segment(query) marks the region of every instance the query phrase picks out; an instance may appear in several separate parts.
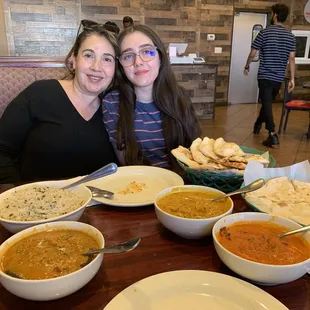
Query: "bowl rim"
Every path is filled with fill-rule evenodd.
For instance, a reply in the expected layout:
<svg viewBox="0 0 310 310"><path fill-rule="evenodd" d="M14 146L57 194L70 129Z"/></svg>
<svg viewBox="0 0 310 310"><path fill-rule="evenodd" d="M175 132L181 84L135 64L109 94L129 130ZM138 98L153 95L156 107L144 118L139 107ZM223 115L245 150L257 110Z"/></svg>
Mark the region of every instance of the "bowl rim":
<svg viewBox="0 0 310 310"><path fill-rule="evenodd" d="M76 209L68 213L55 217L46 219L29 221L14 221L6 219L5 219L0 216L0 223L2 222L10 224L22 225L41 224L47 223L52 221L56 221L60 219L71 215L81 210L86 207L86 205L90 202L92 198L92 194L90 190L85 185L81 184L80 184L75 187L83 187L88 192L89 196L87 200L83 203L83 205ZM55 183L59 182L60 183L62 182L66 184L67 183L69 184L68 180L61 180L57 181L53 180L54 181L42 181L29 183L12 188L0 194L0 199L2 194L9 194L13 192L14 190L18 189L18 190L24 187L26 188L36 184L40 185L44 185L46 183Z"/></svg>
<svg viewBox="0 0 310 310"><path fill-rule="evenodd" d="M38 225L30 227L17 233L13 235L7 239L0 245L0 249L5 246L6 243L10 241L12 237L19 239L13 245L17 242L34 234L45 231L45 229L36 232L35 230L31 233L24 237L17 238L35 228L44 228L45 225L46 230L53 228L51 227L46 227L45 224L59 226L64 225L64 226L72 224L76 225L81 225L81 227L88 228L98 234L103 244L103 249L105 246L105 240L103 234L95 227L91 225L85 223L73 221L60 221L62 222L57 222L45 223ZM103 253L100 253L87 265L71 273L58 277L51 278L47 279L21 279L9 276L2 269L0 264L0 276L1 276L14 282L31 284L38 283L44 283L58 281L69 277L75 275L83 270L87 269L96 261L100 259L103 255ZM1 262L3 255L8 250L4 250L3 254L0 257L0 262ZM77 230L82 230L80 229L72 228L68 227L68 229Z"/></svg>
<svg viewBox="0 0 310 310"><path fill-rule="evenodd" d="M207 221L211 221L216 220L222 218L222 217L230 214L234 207L234 205L233 200L229 197L227 197L231 203L231 206L226 212L216 216L207 218L201 218L197 219L193 218L187 218L174 215L167 212L163 210L157 205L157 201L159 198L159 196L165 195L167 194L175 188L192 188L201 189L206 190L204 191L211 190L222 194L226 194L225 193L217 189L210 187L199 185L176 185L178 186L174 186L166 188L159 192L155 198L154 205L156 210L172 218L179 219L187 221L203 222ZM164 194L162 193L165 192Z"/></svg>
<svg viewBox="0 0 310 310"><path fill-rule="evenodd" d="M270 219L269 221L266 219L267 220L263 220L255 219L257 220L243 219L245 220L239 219L240 220L233 222L251 221L269 222L271 221L276 218L282 219L288 222L294 223L295 224L302 228L303 226L298 223L288 219L287 218L274 215L265 213L249 212L238 212L240 213L236 213L230 214L218 220L215 224L212 229L212 234L213 242L217 244L219 247L230 255L241 260L243 262L256 264L259 266L266 267L270 267L278 269L281 269L289 267L295 267L304 265L304 264L309 262L310 264L310 257L307 259L301 262L293 264L280 265L276 265L257 262L244 258L233 253L227 249L223 246L221 244L217 239L215 230L221 223L221 221L223 221L228 217L240 216L246 214L257 216L263 216ZM308 244L310 249L310 243L307 239ZM308 234L310 233L308 232L304 232ZM281 224L276 224L281 226ZM305 272L307 272L306 269ZM231 225L233 224L228 224Z"/></svg>

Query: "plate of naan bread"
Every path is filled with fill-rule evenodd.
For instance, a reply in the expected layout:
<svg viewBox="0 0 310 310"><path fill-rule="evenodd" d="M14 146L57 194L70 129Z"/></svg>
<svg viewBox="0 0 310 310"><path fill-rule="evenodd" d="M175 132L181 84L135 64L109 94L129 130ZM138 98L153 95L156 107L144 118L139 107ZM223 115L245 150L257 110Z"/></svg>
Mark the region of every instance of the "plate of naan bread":
<svg viewBox="0 0 310 310"><path fill-rule="evenodd" d="M310 182L303 182L285 177L278 177L269 179L263 187L253 192L242 195L249 206L254 210L288 218L293 220L303 225L310 225Z"/></svg>
<svg viewBox="0 0 310 310"><path fill-rule="evenodd" d="M181 146L172 150L171 153L177 160L182 169L186 172L187 176L192 183L198 185L203 185L213 187L226 192L232 191L240 188L243 181L243 175L248 162L252 160L260 162L266 167L275 167L275 159L267 153L253 148L248 148L244 146L240 146L233 142L226 142L222 137L215 139L205 137L203 138L198 138L193 141L189 149Z"/></svg>

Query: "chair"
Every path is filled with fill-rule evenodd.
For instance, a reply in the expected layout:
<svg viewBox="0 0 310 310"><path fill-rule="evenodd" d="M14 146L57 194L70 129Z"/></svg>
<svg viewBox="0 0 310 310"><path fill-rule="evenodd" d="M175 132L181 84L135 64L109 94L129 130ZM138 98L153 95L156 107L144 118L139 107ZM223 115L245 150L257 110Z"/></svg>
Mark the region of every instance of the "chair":
<svg viewBox="0 0 310 310"><path fill-rule="evenodd" d="M284 116L286 114L283 131L286 131L288 120L289 115L292 110L304 111L309 112L309 123L308 127L307 138L310 139L310 101L302 100L295 100L291 98L292 96L291 97L292 94L288 92L288 89L289 79L285 79L284 99L283 102L281 116L278 134L281 134Z"/></svg>

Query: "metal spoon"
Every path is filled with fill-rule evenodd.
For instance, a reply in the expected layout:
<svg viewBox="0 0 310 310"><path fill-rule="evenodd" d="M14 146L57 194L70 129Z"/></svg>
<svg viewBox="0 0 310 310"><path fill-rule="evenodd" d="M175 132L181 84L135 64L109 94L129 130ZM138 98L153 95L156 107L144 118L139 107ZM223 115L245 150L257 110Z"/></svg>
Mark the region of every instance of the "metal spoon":
<svg viewBox="0 0 310 310"><path fill-rule="evenodd" d="M290 235L302 232L309 230L310 230L310 225L306 226L305 226L301 228L292 230L287 232L283 233L277 235L278 238L282 238Z"/></svg>
<svg viewBox="0 0 310 310"><path fill-rule="evenodd" d="M103 177L114 173L117 171L118 167L115 163L111 163L99 169L88 175L87 175L79 180L68 185L64 187L63 188L63 189L67 189L78 185L83 183L87 182Z"/></svg>
<svg viewBox="0 0 310 310"><path fill-rule="evenodd" d="M98 198L102 197L108 199L113 199L114 197L114 193L109 191L100 189L96 187L90 186L85 186L90 189L92 193L92 196L93 198L100 197Z"/></svg>
<svg viewBox="0 0 310 310"><path fill-rule="evenodd" d="M141 238L137 237L134 238L129 240L128 241L117 244L111 246L105 247L101 249L97 249L91 250L82 254L83 255L91 255L101 253L119 253L128 252L136 248L140 242L141 240Z"/></svg>
<svg viewBox="0 0 310 310"><path fill-rule="evenodd" d="M265 180L261 178L260 178L246 186L230 193L223 195L210 199L210 201L216 201L233 195L238 194L251 192L256 190L260 188L264 185L265 185Z"/></svg>

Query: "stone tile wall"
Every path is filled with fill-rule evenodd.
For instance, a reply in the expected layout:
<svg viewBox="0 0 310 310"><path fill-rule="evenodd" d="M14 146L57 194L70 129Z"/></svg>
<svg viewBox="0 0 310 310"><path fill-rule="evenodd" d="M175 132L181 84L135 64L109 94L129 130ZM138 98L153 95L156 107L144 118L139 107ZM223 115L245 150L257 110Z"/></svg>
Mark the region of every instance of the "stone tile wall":
<svg viewBox="0 0 310 310"><path fill-rule="evenodd" d="M146 24L154 28L160 35L163 41L168 45L169 42L189 42L188 52L195 52L206 58L207 62L211 64L218 64L218 76L216 82L216 104L226 104L228 90L233 18L234 9L257 10L266 10L279 1L259 0L1 0L3 3L6 29L10 55L23 55L52 56L65 55L69 50L75 38L80 19L90 19L104 23L109 20L117 23L120 28L122 27L122 20L125 15L130 15L136 23ZM280 0L291 8L291 14L287 24L297 29L310 29L310 25L303 17L303 7L308 0ZM303 66L298 66L298 71L304 79L310 79L309 70L303 70ZM207 41L207 33L213 33L217 36L215 41ZM222 47L223 54L215 54L213 49L217 46ZM305 91L299 88L301 94Z"/></svg>

